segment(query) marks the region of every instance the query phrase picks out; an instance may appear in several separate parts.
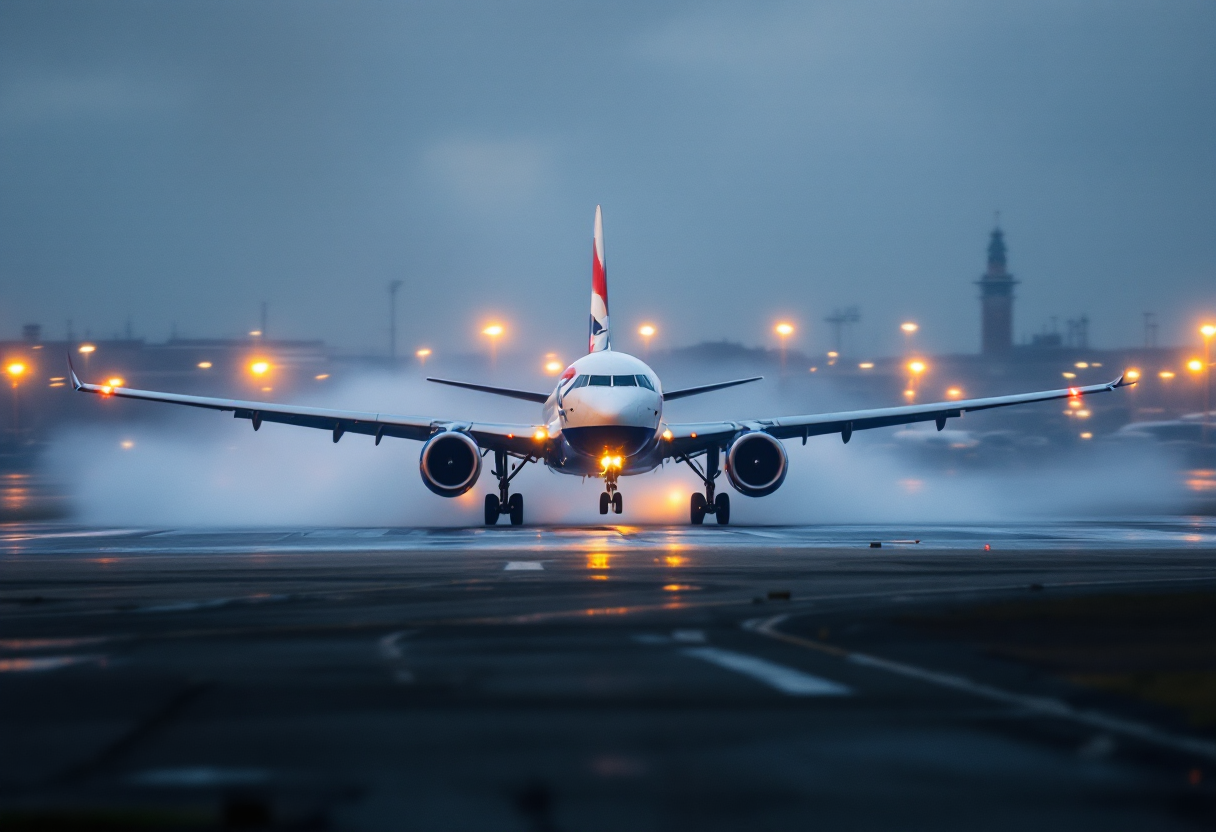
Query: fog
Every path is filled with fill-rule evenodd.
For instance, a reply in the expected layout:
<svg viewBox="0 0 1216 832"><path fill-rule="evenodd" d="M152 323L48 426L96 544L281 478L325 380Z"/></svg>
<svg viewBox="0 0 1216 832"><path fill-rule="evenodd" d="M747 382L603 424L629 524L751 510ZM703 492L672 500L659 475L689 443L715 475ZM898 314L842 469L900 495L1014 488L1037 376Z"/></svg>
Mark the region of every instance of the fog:
<svg viewBox="0 0 1216 832"><path fill-rule="evenodd" d="M476 487L457 499L442 499L425 489L417 469L421 442L387 438L377 448L370 437L349 434L334 445L329 432L267 423L255 434L248 421L209 411L173 411L164 422L73 429L53 442L47 460L51 473L68 487L78 521L113 526L480 526L483 497L495 487L487 464ZM932 426L857 432L846 447L836 435L786 442L791 468L784 486L771 496L755 499L735 493L721 476L717 485L732 495L732 524L881 523L912 525L1175 512L1186 502L1175 462L1157 446L1096 442L1068 452L1040 452L1030 459L1019 453L982 465L955 464L950 454L984 445L985 414L972 414L939 435ZM532 464L513 481L512 490L524 494L526 524L687 523L689 496L700 484L686 466L669 463L652 473L621 479L626 511L621 516L597 514L602 481L562 475ZM366 374L334 387L308 404L447 418L534 422L535 405L384 375ZM668 405L668 421L713 417L746 418L848 407L850 402L827 387L810 408L805 395L793 395L775 380ZM168 407L150 403L106 401L124 409Z"/></svg>

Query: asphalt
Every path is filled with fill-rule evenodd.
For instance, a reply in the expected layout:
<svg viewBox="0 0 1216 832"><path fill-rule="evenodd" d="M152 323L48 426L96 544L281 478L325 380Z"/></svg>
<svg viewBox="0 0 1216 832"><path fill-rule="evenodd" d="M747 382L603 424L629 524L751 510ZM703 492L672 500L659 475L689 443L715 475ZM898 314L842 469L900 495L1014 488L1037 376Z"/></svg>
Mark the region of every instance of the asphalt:
<svg viewBox="0 0 1216 832"><path fill-rule="evenodd" d="M997 527L599 528L167 530L0 526L0 829L209 829L213 828L542 830L775 829L1211 829L1216 816L1216 731L1169 707L1079 685L1064 676L907 623L912 618L1044 598L1216 591L1216 521L1180 518Z"/></svg>

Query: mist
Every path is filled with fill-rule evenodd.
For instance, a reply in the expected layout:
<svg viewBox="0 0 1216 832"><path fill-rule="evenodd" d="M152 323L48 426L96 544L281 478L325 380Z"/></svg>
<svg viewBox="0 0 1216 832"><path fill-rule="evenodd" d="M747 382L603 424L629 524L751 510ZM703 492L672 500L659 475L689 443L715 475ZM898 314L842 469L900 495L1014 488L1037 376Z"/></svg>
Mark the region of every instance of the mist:
<svg viewBox="0 0 1216 832"><path fill-rule="evenodd" d="M97 525L154 527L383 526L457 527L482 525L482 496L495 488L487 463L475 488L455 500L436 497L422 485L418 465L421 442L387 438L377 448L370 437L349 434L335 445L328 432L268 423L256 434L248 421L213 412L172 410L162 422L76 428L51 442L46 467L69 491L76 521ZM732 525L864 523L909 525L1167 513L1182 510L1186 496L1176 462L1158 446L1099 442L1054 455L1013 453L1007 460L978 465L953 460L984 444L984 413L966 417L966 428L936 432L932 425L857 432L846 447L836 435L786 442L791 468L785 484L774 494L758 500L735 493L721 476L717 486L732 495ZM652 473L621 479L626 512L605 517L597 513L602 481L553 473L539 464L529 466L512 483L512 491L524 494L526 524L686 524L689 498L700 482L685 466L669 462ZM538 415L535 405L370 372L350 379L307 401L311 405L449 418L532 423ZM849 408L854 403L827 384L812 398L771 381L678 402L667 407L666 419L746 418ZM121 408L162 408L159 404L110 401Z"/></svg>

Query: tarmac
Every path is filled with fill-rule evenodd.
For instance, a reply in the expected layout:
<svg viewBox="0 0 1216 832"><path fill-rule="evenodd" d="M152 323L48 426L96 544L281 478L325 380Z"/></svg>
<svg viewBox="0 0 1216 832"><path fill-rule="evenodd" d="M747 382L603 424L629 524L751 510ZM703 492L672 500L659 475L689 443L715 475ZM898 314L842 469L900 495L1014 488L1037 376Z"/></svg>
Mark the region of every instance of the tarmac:
<svg viewBox="0 0 1216 832"><path fill-rule="evenodd" d="M1135 696L1096 683L1067 662L1128 660L1134 634L1157 632L1134 604L1163 597L1168 628L1141 652L1157 659L1189 644L1184 677L1204 685L1216 668L1216 628L1186 617L1187 603L1216 597L1216 522L1211 518L1145 518L1010 526L649 527L410 529L97 529L64 525L0 526L0 829L452 829L461 830L1070 829L1211 829L1216 818L1216 726L1165 696ZM1103 625L1071 658L1056 653L1098 602L1129 611L1123 636Z"/></svg>

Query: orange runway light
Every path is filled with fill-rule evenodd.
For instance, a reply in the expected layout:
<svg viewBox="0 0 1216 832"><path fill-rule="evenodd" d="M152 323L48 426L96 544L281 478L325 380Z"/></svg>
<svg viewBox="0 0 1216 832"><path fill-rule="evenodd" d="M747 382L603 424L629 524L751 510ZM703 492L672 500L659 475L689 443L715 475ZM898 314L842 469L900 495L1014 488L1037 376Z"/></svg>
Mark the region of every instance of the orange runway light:
<svg viewBox="0 0 1216 832"><path fill-rule="evenodd" d="M1078 399L1070 399L1069 404L1070 408L1079 408L1083 406L1083 403Z"/></svg>
<svg viewBox="0 0 1216 832"><path fill-rule="evenodd" d="M270 369L270 363L260 360L251 363L249 367L251 373L257 376L265 375Z"/></svg>
<svg viewBox="0 0 1216 832"><path fill-rule="evenodd" d="M915 391L911 389L906 389L903 393L904 397L913 398L915 395Z"/></svg>
<svg viewBox="0 0 1216 832"><path fill-rule="evenodd" d="M209 369L213 366L212 362L208 361L201 361L196 366L201 369Z"/></svg>
<svg viewBox="0 0 1216 832"><path fill-rule="evenodd" d="M20 362L12 362L7 365L5 369L8 374L15 379L17 379L25 373L27 368L25 364Z"/></svg>
<svg viewBox="0 0 1216 832"><path fill-rule="evenodd" d="M927 369L927 365L923 361L915 360L908 364L908 369L913 373L918 375L922 373Z"/></svg>
<svg viewBox="0 0 1216 832"><path fill-rule="evenodd" d="M547 430L543 429L537 429L533 435L533 439L537 441L543 441L548 438Z"/></svg>
<svg viewBox="0 0 1216 832"><path fill-rule="evenodd" d="M836 358L839 356L838 352L834 351L829 351L826 355L830 358Z"/></svg>
<svg viewBox="0 0 1216 832"><path fill-rule="evenodd" d="M673 432L669 429L665 429L662 434L662 437L664 440L671 441L673 437Z"/></svg>

